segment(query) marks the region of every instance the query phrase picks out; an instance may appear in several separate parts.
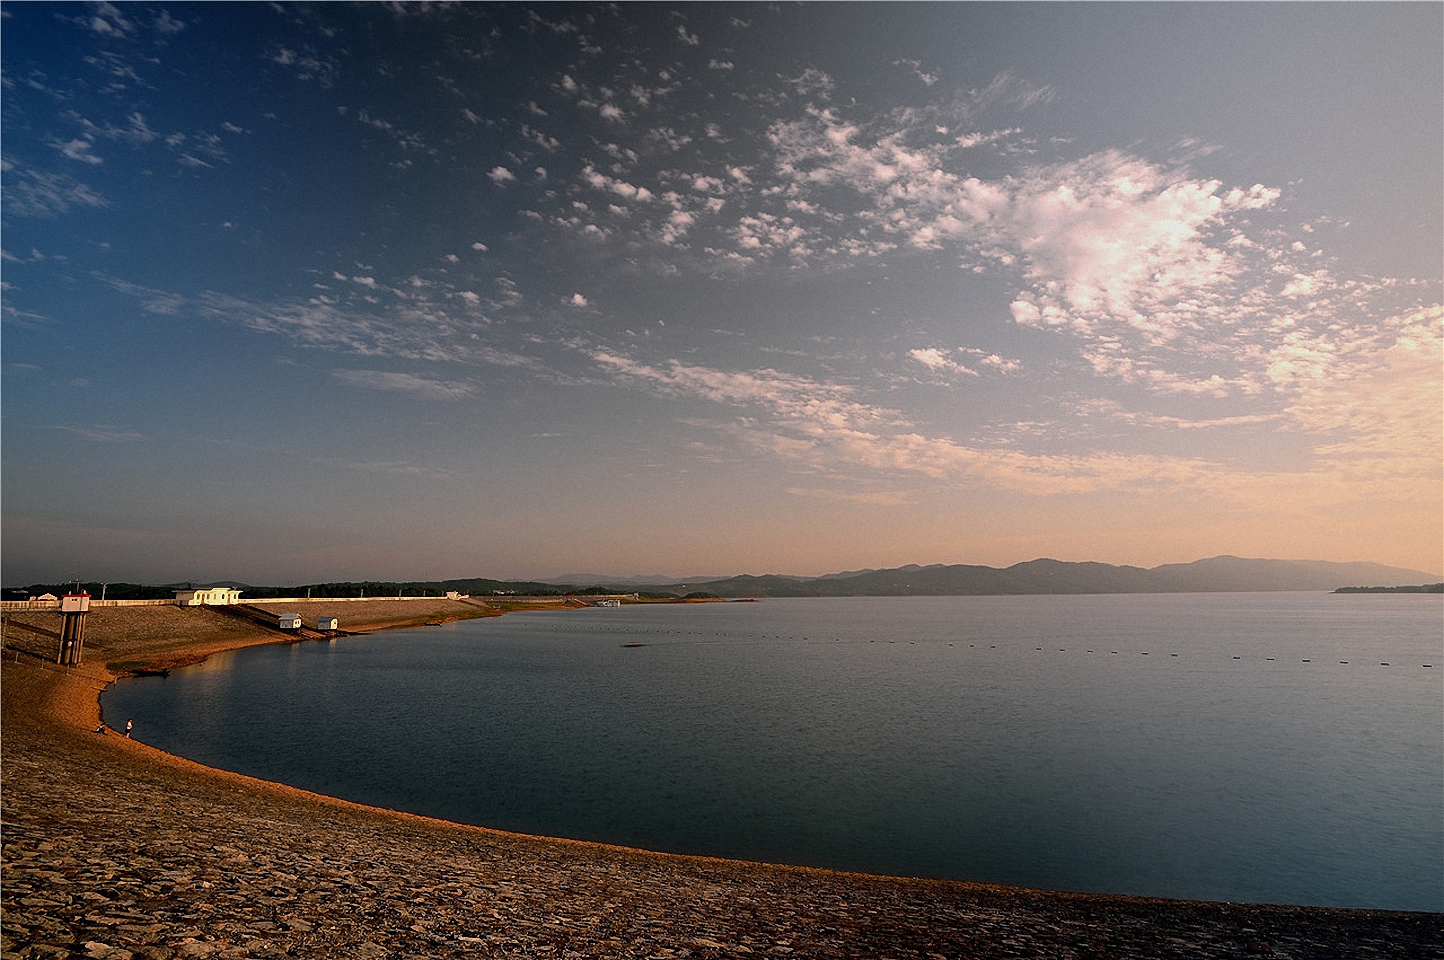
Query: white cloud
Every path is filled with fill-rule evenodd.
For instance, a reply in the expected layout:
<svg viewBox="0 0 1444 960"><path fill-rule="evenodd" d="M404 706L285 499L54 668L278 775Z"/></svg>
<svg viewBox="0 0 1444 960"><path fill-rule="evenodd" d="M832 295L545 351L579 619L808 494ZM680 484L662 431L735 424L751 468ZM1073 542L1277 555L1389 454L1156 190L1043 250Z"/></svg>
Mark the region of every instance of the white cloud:
<svg viewBox="0 0 1444 960"><path fill-rule="evenodd" d="M177 34L184 30L186 26L185 22L175 19L168 11L162 10L154 22L155 29L162 34L171 35Z"/></svg>
<svg viewBox="0 0 1444 960"><path fill-rule="evenodd" d="M58 140L52 141L52 145L64 156L72 160L97 165L103 162L102 158L92 153L93 141L89 138L76 138L68 140Z"/></svg>
<svg viewBox="0 0 1444 960"><path fill-rule="evenodd" d="M561 145L561 141L541 131L535 129L527 125L523 125L521 131L524 138L535 144L548 152L555 152Z"/></svg>
<svg viewBox="0 0 1444 960"><path fill-rule="evenodd" d="M839 217L852 242L862 246L901 242L918 249L957 248L972 265L1020 269L1032 288L1021 293L1012 310L1018 322L1090 332L1101 324L1121 322L1158 343L1199 321L1200 314L1219 305L1248 264L1222 241L1221 230L1244 214L1271 206L1280 191L1262 186L1226 189L1218 180L1204 180L1112 150L1069 163L1029 168L1011 176L987 181L964 174L953 153L1010 134L1012 130L976 137L946 137L921 117L903 112L892 122L865 126L848 120L835 108L812 106L798 119L776 121L768 132L776 174L792 209L821 217ZM837 188L845 188L864 203L854 214L832 214ZM748 250L757 247L739 235Z"/></svg>
<svg viewBox="0 0 1444 960"><path fill-rule="evenodd" d="M3 195L5 209L14 216L52 218L69 212L74 208L108 208L110 203L101 193L65 174L39 171L5 160L5 177Z"/></svg>
<svg viewBox="0 0 1444 960"><path fill-rule="evenodd" d="M125 18L120 10L109 2L102 2L95 5L95 10L88 22L88 26L95 32L103 35L114 36L122 36L130 32L133 28L133 24Z"/></svg>
<svg viewBox="0 0 1444 960"><path fill-rule="evenodd" d="M499 185L516 180L515 176L510 170L503 166L498 165L491 170L487 175L493 182Z"/></svg>
<svg viewBox="0 0 1444 960"><path fill-rule="evenodd" d="M447 471L417 465L409 461L347 461L334 458L317 458L314 462L324 465L340 467L364 472L424 478L432 480L450 480L453 475Z"/></svg>
<svg viewBox="0 0 1444 960"><path fill-rule="evenodd" d="M694 141L691 136L677 133L671 126L659 128L649 131L648 135L650 139L663 143L673 152L677 151Z"/></svg>
<svg viewBox="0 0 1444 960"><path fill-rule="evenodd" d="M142 309L149 313L174 316L181 314L188 305L187 299L179 294L131 282L96 270L91 275L97 280L109 287L140 301Z"/></svg>
<svg viewBox="0 0 1444 960"><path fill-rule="evenodd" d="M1021 128L1014 127L1009 129L991 131L987 133L977 132L961 135L955 138L955 144L962 149L968 149L979 146L1000 142L1022 133Z"/></svg>
<svg viewBox="0 0 1444 960"><path fill-rule="evenodd" d="M922 81L925 86L931 86L937 82L939 78L936 74L924 72L920 61L914 60L903 59L894 61L894 65L908 66L915 76Z"/></svg>
<svg viewBox="0 0 1444 960"><path fill-rule="evenodd" d="M860 402L854 389L770 370L732 373L670 360L659 367L608 351L595 351L592 358L615 376L639 382L663 394L694 397L751 411L723 429L748 444L839 480L873 483L923 477L950 487L985 486L1039 496L1119 490L1145 494L1182 489L1205 489L1227 494L1229 470L1207 461L1175 457L1102 453L1079 455L1044 455L964 444L945 437L930 437L921 433L897 411Z"/></svg>
<svg viewBox="0 0 1444 960"><path fill-rule="evenodd" d="M800 95L807 97L814 97L824 100L828 98L835 86L834 80L824 72L815 68L809 67L796 77L788 78L788 82L793 86Z"/></svg>
<svg viewBox="0 0 1444 960"><path fill-rule="evenodd" d="M61 430L92 441L106 443L133 442L149 439L143 434L138 432L119 430L107 427L85 428L63 425L54 425L54 429Z"/></svg>
<svg viewBox="0 0 1444 960"><path fill-rule="evenodd" d="M315 80L325 87L332 87L339 75L339 62L328 55L321 54L308 45L299 50L277 45L266 59L280 66L292 69L297 78L304 81Z"/></svg>
<svg viewBox="0 0 1444 960"><path fill-rule="evenodd" d="M473 389L468 383L453 381L442 381L407 373L359 369L333 370L333 377L348 385L366 389L408 393L423 399L434 400L458 400L472 395Z"/></svg>
<svg viewBox="0 0 1444 960"><path fill-rule="evenodd" d="M1104 322L1124 323L1156 343L1177 335L1219 304L1248 265L1217 242L1215 231L1234 213L1269 206L1280 192L1261 186L1221 193L1220 181L1201 181L1116 152L1104 152L1078 162L1030 171L1010 188L1003 203L994 206L979 231L1004 252L982 254L997 259L1013 250L1035 284L1014 313L1020 320L1046 326L1073 326L1085 332Z"/></svg>
<svg viewBox="0 0 1444 960"><path fill-rule="evenodd" d="M995 354L989 354L979 357L979 363L1003 373L1013 373L1021 369L1021 361L1014 359L1007 359Z"/></svg>
<svg viewBox="0 0 1444 960"><path fill-rule="evenodd" d="M1441 467L1441 441L1444 431L1444 307L1435 304L1384 319L1363 337L1356 331L1336 331L1331 337L1293 330L1266 355L1268 380L1288 399L1285 411L1296 428L1320 437L1315 453L1342 468L1380 473L1401 472L1420 478L1438 477Z"/></svg>
<svg viewBox="0 0 1444 960"><path fill-rule="evenodd" d="M608 176L597 171L589 165L583 169L580 178L594 188L612 193L625 198L645 202L655 199L654 194L645 187L639 187L624 181Z"/></svg>
<svg viewBox="0 0 1444 960"><path fill-rule="evenodd" d="M930 347L909 350L909 356L916 361L936 372L944 372L962 374L978 377L978 373L952 359L944 352L936 348Z"/></svg>
<svg viewBox="0 0 1444 960"><path fill-rule="evenodd" d="M695 222L696 218L694 214L688 211L679 209L672 212L663 224L661 229L663 242L670 244L676 243L681 237L685 235Z"/></svg>

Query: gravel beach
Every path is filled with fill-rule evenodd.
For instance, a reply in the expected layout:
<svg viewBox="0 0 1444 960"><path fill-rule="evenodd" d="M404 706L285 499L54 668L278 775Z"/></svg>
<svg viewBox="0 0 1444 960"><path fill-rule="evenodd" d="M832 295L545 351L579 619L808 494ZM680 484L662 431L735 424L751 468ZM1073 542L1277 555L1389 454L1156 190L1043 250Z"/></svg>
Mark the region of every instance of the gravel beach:
<svg viewBox="0 0 1444 960"><path fill-rule="evenodd" d="M5 615L3 691L3 862L3 958L340 957L938 957L1289 957L1444 957L1444 915L1194 902L1061 893L972 884L883 877L674 855L499 832L362 806L190 763L111 730L99 734L98 693L125 670L180 665L221 650L290 638L212 609L102 608L90 613L85 664L68 670L50 663L60 616L42 611ZM479 614L477 605L440 600L339 613L368 626Z"/></svg>

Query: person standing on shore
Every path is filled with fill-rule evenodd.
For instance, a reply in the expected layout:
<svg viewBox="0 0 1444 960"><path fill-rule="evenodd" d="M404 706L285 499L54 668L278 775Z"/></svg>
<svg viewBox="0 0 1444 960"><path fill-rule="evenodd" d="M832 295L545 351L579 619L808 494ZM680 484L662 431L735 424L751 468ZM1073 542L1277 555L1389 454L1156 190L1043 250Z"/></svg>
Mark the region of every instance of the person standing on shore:
<svg viewBox="0 0 1444 960"><path fill-rule="evenodd" d="M133 728L133 719L128 719L126 723L126 728L125 735L128 740L131 736L131 732Z"/></svg>

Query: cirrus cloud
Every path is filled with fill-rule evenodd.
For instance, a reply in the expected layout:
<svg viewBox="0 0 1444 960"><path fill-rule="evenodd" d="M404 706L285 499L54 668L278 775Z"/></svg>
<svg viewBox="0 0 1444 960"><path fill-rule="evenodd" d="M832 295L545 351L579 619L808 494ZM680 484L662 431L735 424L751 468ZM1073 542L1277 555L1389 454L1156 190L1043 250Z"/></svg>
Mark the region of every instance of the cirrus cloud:
<svg viewBox="0 0 1444 960"><path fill-rule="evenodd" d="M454 401L473 395L473 387L468 383L456 381L443 381L409 373L359 369L333 370L333 376L347 385L367 389L407 393L423 399Z"/></svg>

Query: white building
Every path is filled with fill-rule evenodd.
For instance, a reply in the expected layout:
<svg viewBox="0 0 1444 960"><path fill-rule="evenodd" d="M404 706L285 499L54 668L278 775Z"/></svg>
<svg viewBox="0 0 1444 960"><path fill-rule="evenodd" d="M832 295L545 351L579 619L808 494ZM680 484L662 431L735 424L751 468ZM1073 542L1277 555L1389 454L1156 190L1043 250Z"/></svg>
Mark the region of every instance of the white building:
<svg viewBox="0 0 1444 960"><path fill-rule="evenodd" d="M240 590L228 587L215 587L204 589L189 589L176 591L176 606L223 605L231 605L239 603L239 596Z"/></svg>
<svg viewBox="0 0 1444 960"><path fill-rule="evenodd" d="M302 616L298 613L284 613L278 616L278 625L280 629L300 629L302 626Z"/></svg>
<svg viewBox="0 0 1444 960"><path fill-rule="evenodd" d="M319 617L317 624L318 629L323 630L333 631L338 629L338 618L334 617Z"/></svg>

